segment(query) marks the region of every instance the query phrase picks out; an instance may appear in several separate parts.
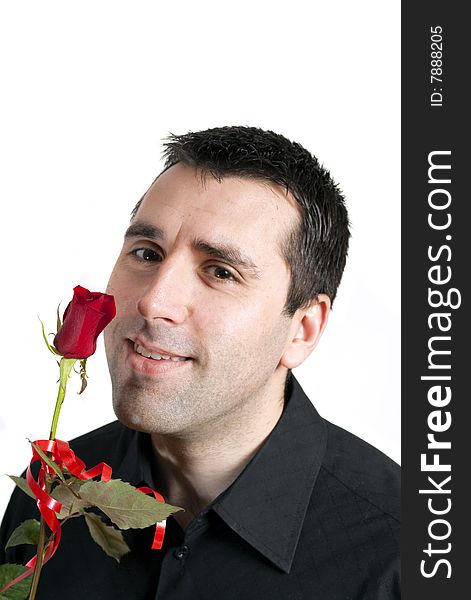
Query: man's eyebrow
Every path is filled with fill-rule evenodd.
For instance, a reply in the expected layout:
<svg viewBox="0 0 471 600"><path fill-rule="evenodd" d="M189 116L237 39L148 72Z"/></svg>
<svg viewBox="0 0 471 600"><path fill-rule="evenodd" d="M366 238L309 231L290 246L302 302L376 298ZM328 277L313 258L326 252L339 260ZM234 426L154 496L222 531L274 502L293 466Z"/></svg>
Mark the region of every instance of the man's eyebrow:
<svg viewBox="0 0 471 600"><path fill-rule="evenodd" d="M125 233L125 239L137 237L146 237L146 238L163 240L165 237L163 231L159 228L153 225L143 222L135 222L129 226Z"/></svg>
<svg viewBox="0 0 471 600"><path fill-rule="evenodd" d="M239 267L246 271L255 278L259 279L261 272L260 270L250 258L242 253L238 248L222 243L211 243L198 238L196 238L192 244L193 249L204 253L221 261L229 264L235 267Z"/></svg>

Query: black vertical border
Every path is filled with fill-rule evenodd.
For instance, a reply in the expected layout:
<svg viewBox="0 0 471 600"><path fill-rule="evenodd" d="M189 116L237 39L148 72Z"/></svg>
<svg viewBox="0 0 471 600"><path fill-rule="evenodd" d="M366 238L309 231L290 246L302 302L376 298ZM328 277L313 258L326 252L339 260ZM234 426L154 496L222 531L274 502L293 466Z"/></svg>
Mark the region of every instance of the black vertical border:
<svg viewBox="0 0 471 600"><path fill-rule="evenodd" d="M471 423L469 419L471 366L469 306L471 263L471 197L466 180L471 171L470 152L466 145L470 127L470 107L468 100L470 25L464 14L464 5L452 0L446 3L434 1L402 2L402 310L402 378L403 500L402 557L403 597L407 600L461 599L471 597L469 582L471 575L471 493L468 489L471 458ZM428 388L441 382L421 381L421 376L430 374L451 375L451 381L442 383L451 387L452 397L448 406L441 408L444 420L448 410L452 420L449 430L436 434L436 439L451 441L451 448L439 451L440 462L451 464L451 472L421 472L421 454L427 452L428 414L435 409L427 400ZM452 328L441 336L451 336L450 343L442 342L442 349L451 349L451 355L441 355L441 364L452 363L449 371L428 369L429 340L432 335L440 335L436 328L430 329L427 321L430 313L443 311L451 314ZM451 206L436 216L444 218L449 211L453 221L446 231L432 230L427 221L430 211L428 196L433 187L447 189L452 196ZM429 152L451 150L451 157L442 157L436 161L451 164L451 184L435 185L428 183ZM442 27L442 82L431 84L431 31L433 27ZM444 294L452 287L460 291L462 305L458 308L430 308L428 300L428 287L442 290ZM430 539L428 529L432 520L445 518L452 528L449 537L441 541ZM430 266L441 264L444 275L449 265L452 274L449 284L433 285L427 276ZM419 489L433 489L427 478L431 475L439 484L449 474L452 480L442 489L452 489L450 494L420 495ZM432 263L427 254L430 245L434 255L444 245L450 246L451 258L447 261L448 251L443 250L440 259ZM433 88L442 88L442 106L431 106L430 99ZM430 514L428 498L438 510L448 507L448 497L452 502L450 512L441 516ZM431 529L437 536L447 534L447 525L438 523ZM436 568L436 574L428 579L421 574L421 560L426 560L424 569L430 573ZM423 552L430 542L437 552L429 556ZM451 567L451 577L446 563L437 564L440 559L448 560ZM429 450L428 462L432 461L434 452Z"/></svg>

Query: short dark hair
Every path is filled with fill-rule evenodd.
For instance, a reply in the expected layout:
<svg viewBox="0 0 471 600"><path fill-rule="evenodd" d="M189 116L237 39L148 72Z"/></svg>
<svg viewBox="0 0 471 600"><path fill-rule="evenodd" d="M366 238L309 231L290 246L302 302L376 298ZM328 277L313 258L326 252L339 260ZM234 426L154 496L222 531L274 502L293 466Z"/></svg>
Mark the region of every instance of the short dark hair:
<svg viewBox="0 0 471 600"><path fill-rule="evenodd" d="M327 170L320 165L317 159L298 143L291 141L279 134L253 127L227 126L179 135L170 135L164 142L165 171L177 163L195 167L204 175L208 174L220 181L226 176L246 177L278 185L293 196L299 206L301 218L300 222L286 237L282 244L282 253L290 269L291 279L284 312L291 317L298 308L305 308L322 293L327 295L334 301L345 265L350 234L348 217L343 195ZM136 214L142 198L133 210L132 217Z"/></svg>

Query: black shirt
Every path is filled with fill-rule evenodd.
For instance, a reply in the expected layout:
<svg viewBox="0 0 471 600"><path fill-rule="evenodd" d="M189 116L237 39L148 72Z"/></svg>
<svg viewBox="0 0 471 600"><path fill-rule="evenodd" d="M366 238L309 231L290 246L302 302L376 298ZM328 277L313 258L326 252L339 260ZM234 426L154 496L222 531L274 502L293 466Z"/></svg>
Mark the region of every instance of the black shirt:
<svg viewBox="0 0 471 600"><path fill-rule="evenodd" d="M37 599L150 600L256 600L276 598L283 600L385 600L399 597L399 467L390 459L360 439L321 418L292 376L287 388L283 415L265 443L232 485L183 530L173 518L169 517L162 551L151 550L153 528L124 532L132 551L118 563L103 552L91 539L83 519L73 519L64 526L62 540L57 552L42 571ZM117 421L76 439L71 446L90 468L103 459L113 467L113 476L138 485L146 484L159 490L158 482L151 479L150 436L129 430ZM0 562L27 562L35 547L25 545L10 549L5 557L4 546L13 529L23 520L38 516L34 501L16 489L5 514L0 537Z"/></svg>

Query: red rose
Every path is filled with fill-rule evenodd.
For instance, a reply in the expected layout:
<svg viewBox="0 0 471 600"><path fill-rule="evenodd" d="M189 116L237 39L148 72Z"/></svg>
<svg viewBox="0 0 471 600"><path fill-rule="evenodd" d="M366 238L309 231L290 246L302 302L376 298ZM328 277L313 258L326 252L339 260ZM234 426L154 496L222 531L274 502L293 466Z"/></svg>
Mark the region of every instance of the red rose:
<svg viewBox="0 0 471 600"><path fill-rule="evenodd" d="M91 292L80 286L75 286L74 291L74 296L64 312L63 323L56 335L54 341L54 345L58 352L66 358L81 359L87 358L96 352L96 339L106 326L114 317L116 313L116 309L113 296L103 293Z"/></svg>

